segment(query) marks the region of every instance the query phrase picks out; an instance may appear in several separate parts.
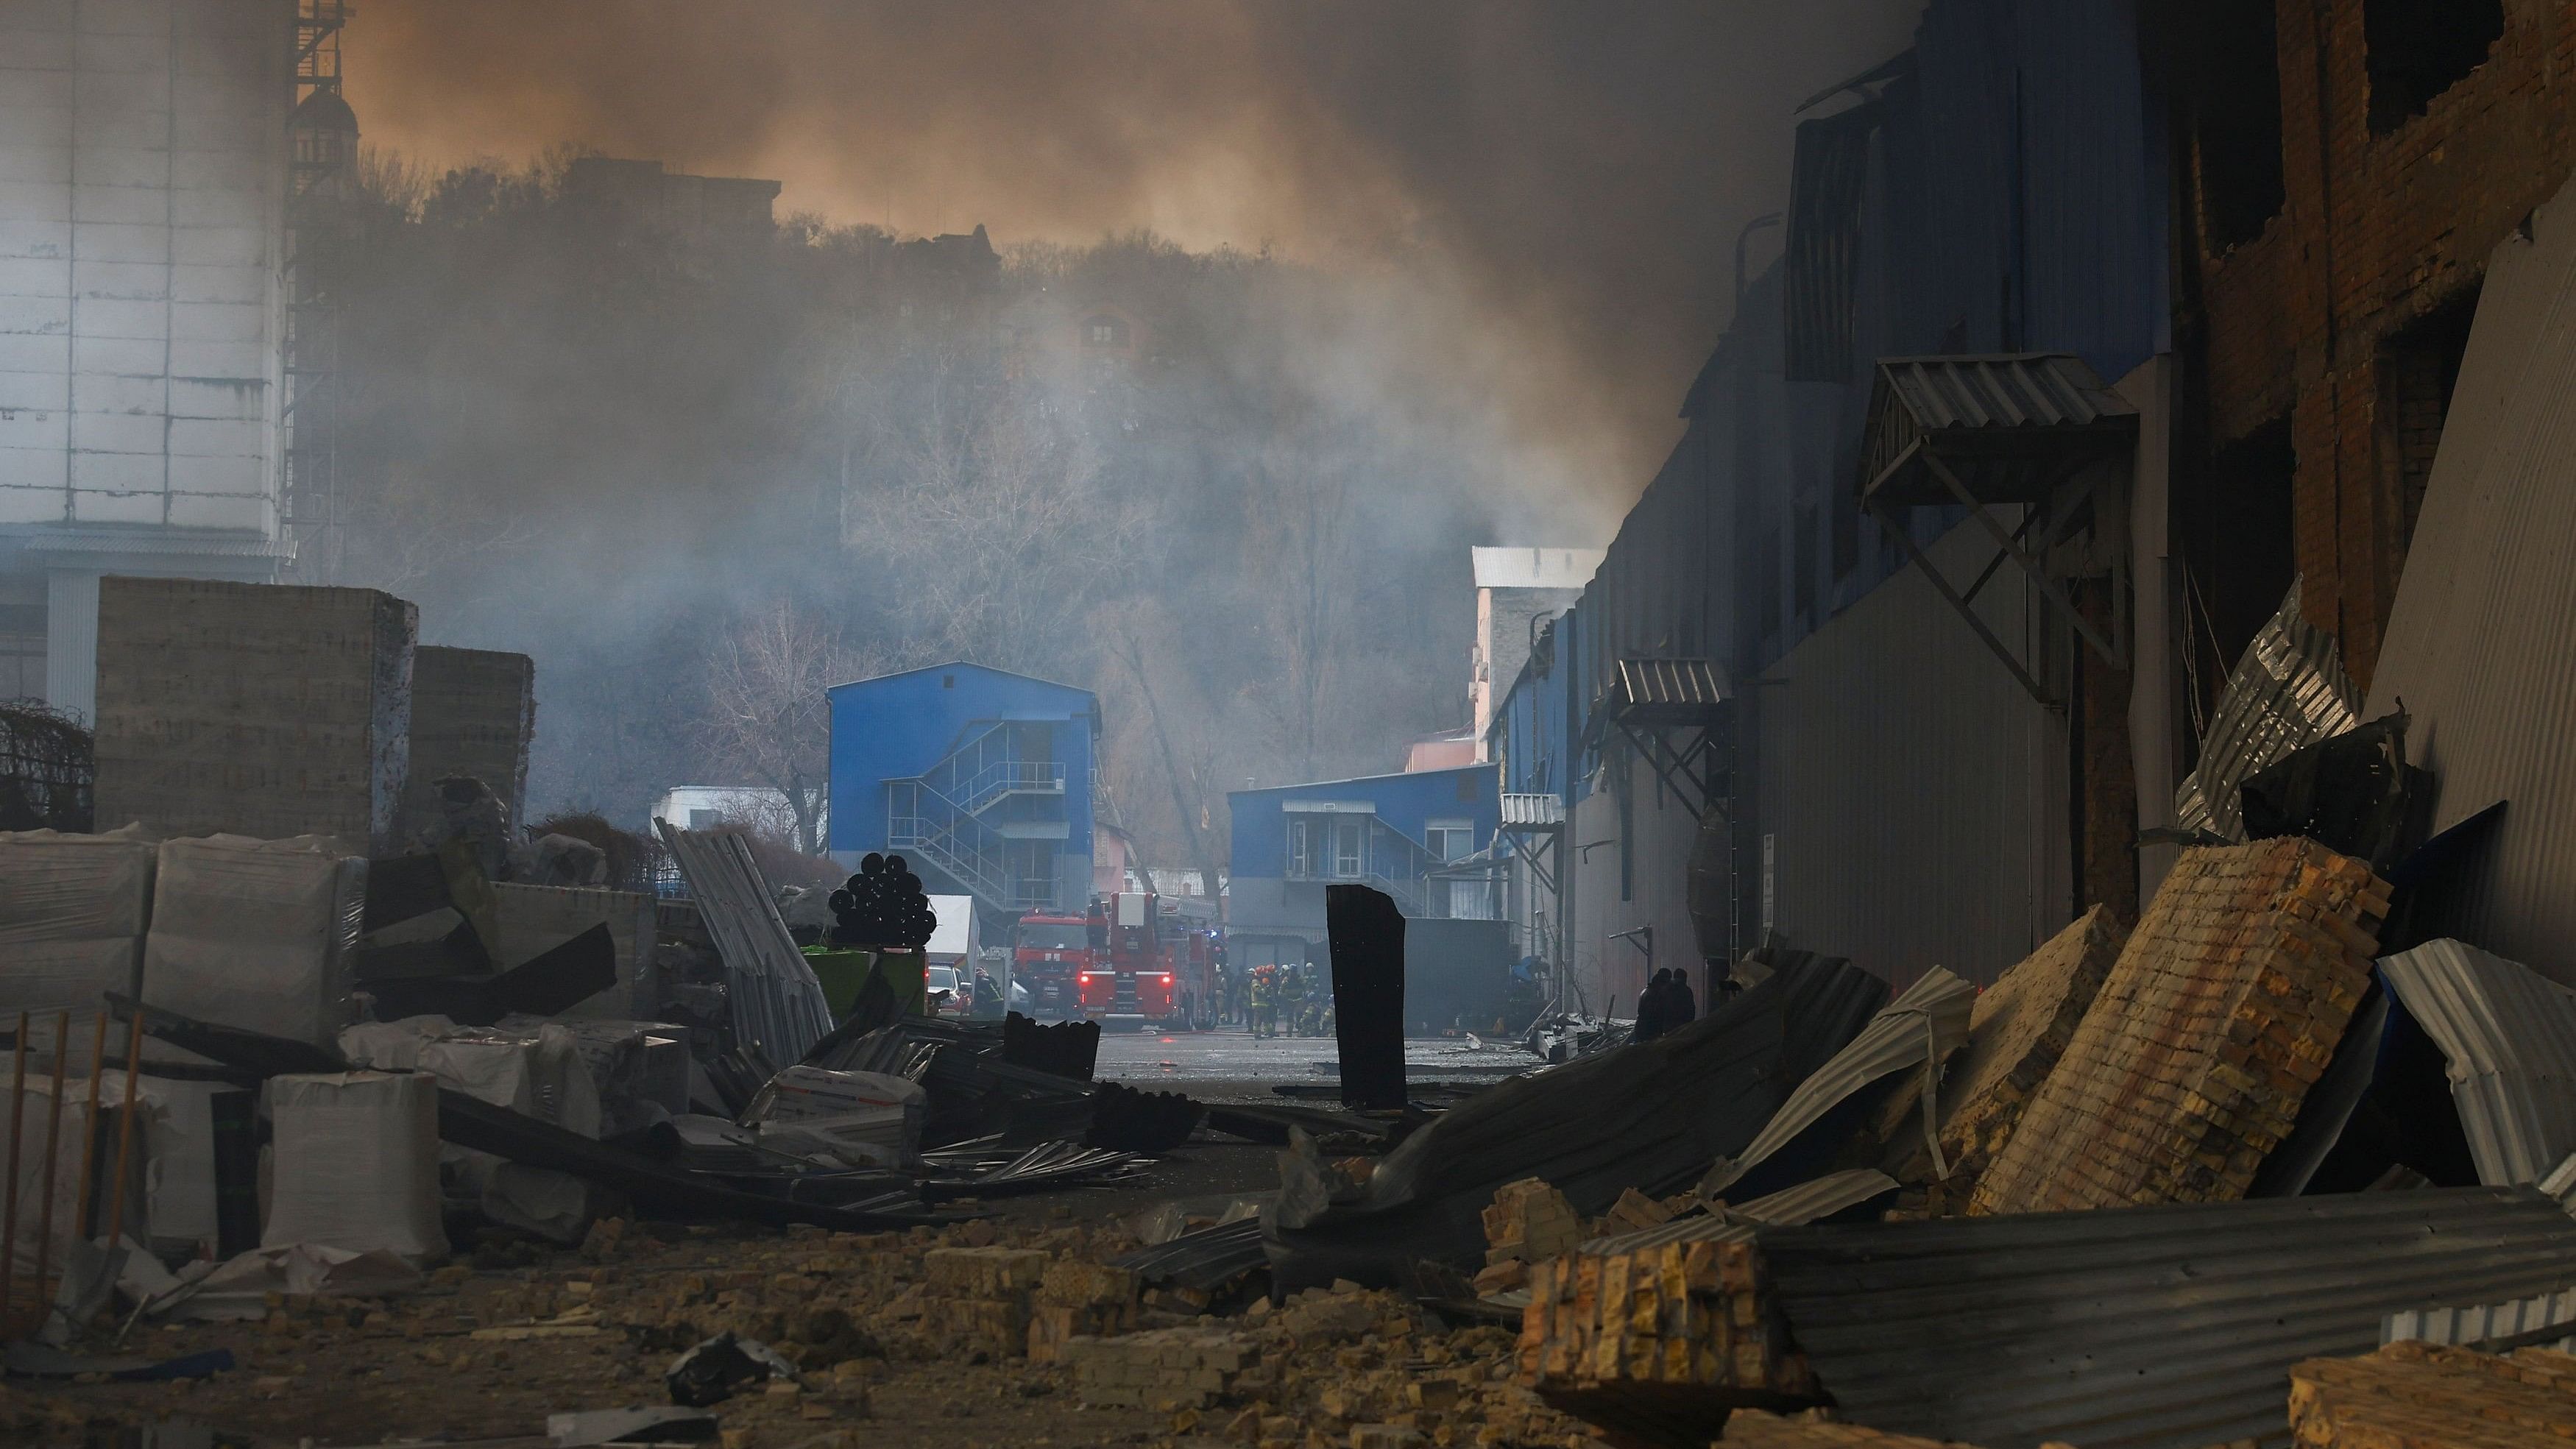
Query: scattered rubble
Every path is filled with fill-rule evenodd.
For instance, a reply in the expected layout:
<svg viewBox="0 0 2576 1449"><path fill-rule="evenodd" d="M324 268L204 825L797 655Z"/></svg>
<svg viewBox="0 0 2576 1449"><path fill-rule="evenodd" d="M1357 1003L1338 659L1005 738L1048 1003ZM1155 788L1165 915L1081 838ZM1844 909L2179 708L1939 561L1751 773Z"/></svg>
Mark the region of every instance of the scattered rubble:
<svg viewBox="0 0 2576 1449"><path fill-rule="evenodd" d="M2387 888L2365 865L2298 838L2186 851L2125 946L2068 1048L1977 1185L1971 1211L1990 1215L2163 1201L2206 1201L2242 1196L2266 1157L2292 1130L2308 1089L2322 1073L2369 983L2376 929L2387 910Z"/></svg>
<svg viewBox="0 0 2576 1449"><path fill-rule="evenodd" d="M2475 1445L2485 1449L2562 1444L2576 1435L2576 1356L2530 1348L2506 1355L2400 1341L2365 1357L2309 1360L2290 1370L2289 1421L2299 1449L2370 1449L2390 1445Z"/></svg>

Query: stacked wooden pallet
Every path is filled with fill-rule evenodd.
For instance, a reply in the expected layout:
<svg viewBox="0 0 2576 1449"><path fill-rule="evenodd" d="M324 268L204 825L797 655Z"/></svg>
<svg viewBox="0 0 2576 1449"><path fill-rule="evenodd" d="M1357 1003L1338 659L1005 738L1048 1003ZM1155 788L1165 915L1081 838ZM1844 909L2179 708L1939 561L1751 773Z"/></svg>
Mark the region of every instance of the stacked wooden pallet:
<svg viewBox="0 0 2576 1449"><path fill-rule="evenodd" d="M2389 889L2362 863L2300 838L2186 852L2122 952L2067 1049L1976 1186L1972 1212L1994 1214L2242 1197L2263 1160L2291 1130L2310 1086L2321 1076L2366 987Z"/></svg>

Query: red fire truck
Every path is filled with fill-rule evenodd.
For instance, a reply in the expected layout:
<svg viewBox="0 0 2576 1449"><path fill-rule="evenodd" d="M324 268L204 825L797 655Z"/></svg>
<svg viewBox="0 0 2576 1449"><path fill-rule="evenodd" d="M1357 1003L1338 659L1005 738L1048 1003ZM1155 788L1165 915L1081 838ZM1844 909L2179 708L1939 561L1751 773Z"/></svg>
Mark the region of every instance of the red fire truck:
<svg viewBox="0 0 2576 1449"><path fill-rule="evenodd" d="M1096 905L1090 917L1060 912L1036 911L1023 915L1014 934L1013 978L1029 992L1031 1011L1040 1019L1066 1019L1084 1015L1080 981L1095 959L1106 957L1107 927Z"/></svg>
<svg viewBox="0 0 2576 1449"><path fill-rule="evenodd" d="M1208 932L1188 928L1178 917L1176 907L1158 901L1151 892L1119 892L1094 906L1107 949L1093 951L1078 973L1081 1014L1117 1029L1194 1030L1214 1023L1215 973L1213 942Z"/></svg>

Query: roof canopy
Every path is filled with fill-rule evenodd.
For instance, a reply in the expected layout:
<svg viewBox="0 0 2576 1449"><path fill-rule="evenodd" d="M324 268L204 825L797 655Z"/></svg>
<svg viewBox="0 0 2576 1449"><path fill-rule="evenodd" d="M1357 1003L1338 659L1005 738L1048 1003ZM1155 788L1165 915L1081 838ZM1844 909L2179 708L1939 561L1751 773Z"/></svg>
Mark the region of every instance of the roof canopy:
<svg viewBox="0 0 2576 1449"><path fill-rule="evenodd" d="M1980 503L2044 504L2073 475L2088 465L2134 448L2139 426L2135 408L2106 388L2084 361L2066 353L1885 358L1878 366L1863 444L1860 489L1875 506L1944 506L1966 502L1941 474L1948 472Z"/></svg>

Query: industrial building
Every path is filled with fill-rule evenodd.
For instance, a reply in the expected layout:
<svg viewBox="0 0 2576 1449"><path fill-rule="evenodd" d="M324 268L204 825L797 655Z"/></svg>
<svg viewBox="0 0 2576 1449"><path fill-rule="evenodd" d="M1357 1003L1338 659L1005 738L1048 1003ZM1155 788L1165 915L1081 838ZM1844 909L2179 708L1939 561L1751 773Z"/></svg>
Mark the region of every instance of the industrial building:
<svg viewBox="0 0 2576 1449"><path fill-rule="evenodd" d="M1098 701L1091 692L961 660L833 686L830 697L829 854L852 869L870 851L900 851L933 890L972 895L997 925L1033 908L1081 909L1093 894L1093 781L1101 723Z"/></svg>
<svg viewBox="0 0 2576 1449"><path fill-rule="evenodd" d="M1772 932L1905 983L1936 964L1981 982L2027 954L2093 900L2133 913L2141 885L2138 800L2165 783L2182 746L2169 696L2130 686L2131 670L2162 670L2170 617L2152 531L2130 525L2131 500L2162 500L2170 321L2163 133L2145 82L2137 12L2116 0L2033 8L1990 0L1932 0L1910 49L1810 100L1796 124L1784 257L1748 282L1736 321L1680 396L1686 431L1568 613L1541 630L1486 729L1503 769L1504 829L1515 854L1514 911L1526 949L1570 968L1586 999L1633 1001L1652 968L1732 957Z"/></svg>
<svg viewBox="0 0 2576 1449"><path fill-rule="evenodd" d="M1605 556L1605 549L1478 546L1470 549L1476 604L1476 627L1471 649L1470 691L1472 759L1486 760L1495 708L1531 653L1538 628L1573 606Z"/></svg>
<svg viewBox="0 0 2576 1449"><path fill-rule="evenodd" d="M1667 965L1728 957L1774 935L1905 983L1936 965L1985 982L2095 902L2132 919L2176 858L2169 831L2227 673L2287 595L2333 646L2373 709L2478 706L2480 722L2420 720L2413 750L2556 718L2538 692L2561 673L2537 642L2488 671L2516 686L2479 702L2437 696L2420 649L2412 688L2376 680L2495 257L2525 255L2576 157L2562 65L2576 10L2560 3L2221 5L1930 0L1909 49L1809 100L1795 121L1782 257L1747 280L1735 321L1681 397L1686 430L1568 614L1540 631L1483 728L1504 770L1504 832L1516 858L1512 913L1526 948L1569 967L1594 999L1635 996L1646 930ZM2556 863L2498 897L2492 930L2553 972L2540 923L2571 858L2539 814L2507 814L2502 848ZM2555 746L2541 741L2440 805L2437 825L2553 789ZM2484 555L2438 566L2480 578Z"/></svg>
<svg viewBox="0 0 2576 1449"><path fill-rule="evenodd" d="M1326 886L1336 883L1364 884L1387 893L1408 918L1491 919L1501 914L1491 853L1499 817L1495 770L1489 764L1233 791L1228 795L1231 830L1226 920L1232 936L1290 935L1318 945L1324 940Z"/></svg>
<svg viewBox="0 0 2576 1449"><path fill-rule="evenodd" d="M339 0L140 0L114 5L23 3L0 9L0 697L35 697L87 720L95 708L98 578L109 573L261 581L274 580L329 511L329 295L312 268L300 265L294 237L324 224L354 159L355 123L338 93Z"/></svg>

